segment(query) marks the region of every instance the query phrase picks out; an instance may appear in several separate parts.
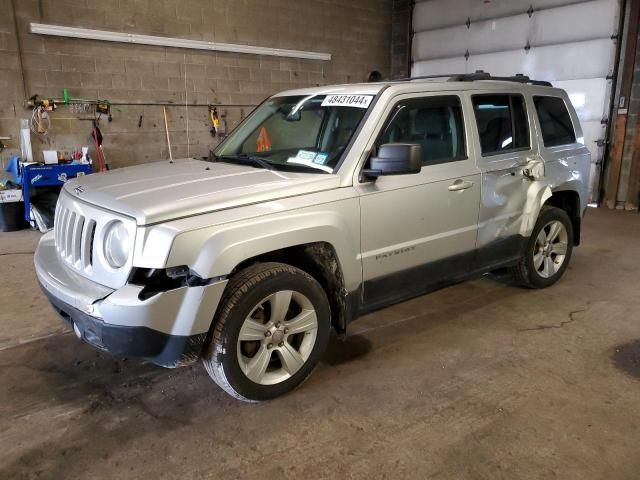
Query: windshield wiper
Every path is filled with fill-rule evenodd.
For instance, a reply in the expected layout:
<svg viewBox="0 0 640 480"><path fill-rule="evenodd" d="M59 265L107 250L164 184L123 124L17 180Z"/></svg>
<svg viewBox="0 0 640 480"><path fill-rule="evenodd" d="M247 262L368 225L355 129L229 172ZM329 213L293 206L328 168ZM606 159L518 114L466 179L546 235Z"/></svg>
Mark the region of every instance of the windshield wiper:
<svg viewBox="0 0 640 480"><path fill-rule="evenodd" d="M216 160L231 161L229 162L236 163L246 165L251 165L260 168L268 169L269 170L273 169L273 164L270 162L260 157L244 154L236 154L234 155L227 155L215 156Z"/></svg>

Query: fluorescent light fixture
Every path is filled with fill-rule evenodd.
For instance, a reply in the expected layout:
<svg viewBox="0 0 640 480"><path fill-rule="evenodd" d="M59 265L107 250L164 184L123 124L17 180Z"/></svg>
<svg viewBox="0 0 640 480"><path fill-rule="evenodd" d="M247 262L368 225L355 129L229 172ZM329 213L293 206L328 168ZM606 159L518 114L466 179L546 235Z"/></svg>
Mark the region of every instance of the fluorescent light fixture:
<svg viewBox="0 0 640 480"><path fill-rule="evenodd" d="M264 47L203 41L118 32L34 23L30 23L31 33L37 34L115 42L160 46L179 48L251 54L327 61L331 61L331 54L325 53Z"/></svg>

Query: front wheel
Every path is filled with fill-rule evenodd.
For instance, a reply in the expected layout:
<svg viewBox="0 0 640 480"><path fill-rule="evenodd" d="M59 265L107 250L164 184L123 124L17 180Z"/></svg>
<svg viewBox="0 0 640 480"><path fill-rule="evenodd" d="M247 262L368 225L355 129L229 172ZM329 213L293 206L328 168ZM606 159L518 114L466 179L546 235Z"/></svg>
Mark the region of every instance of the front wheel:
<svg viewBox="0 0 640 480"><path fill-rule="evenodd" d="M210 342L203 359L204 366L213 380L230 395L245 401L258 401L271 399L292 390L306 379L316 366L328 342L330 327L330 306L324 290L316 280L305 272L289 265L277 263L264 263L255 265L236 274L229 283L223 296Z"/></svg>
<svg viewBox="0 0 640 480"><path fill-rule="evenodd" d="M541 208L540 214L524 251L518 264L511 268L512 275L519 284L531 288L542 288L550 286L560 279L568 266L573 247L573 232L571 220L565 211L555 207L546 205Z"/></svg>

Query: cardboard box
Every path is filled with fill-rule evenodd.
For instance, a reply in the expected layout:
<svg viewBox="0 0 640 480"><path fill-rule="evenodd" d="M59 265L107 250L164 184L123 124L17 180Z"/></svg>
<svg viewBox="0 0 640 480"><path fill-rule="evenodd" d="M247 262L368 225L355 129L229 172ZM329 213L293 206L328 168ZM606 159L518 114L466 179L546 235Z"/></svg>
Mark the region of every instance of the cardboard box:
<svg viewBox="0 0 640 480"><path fill-rule="evenodd" d="M23 193L21 189L12 189L8 190L0 190L0 203L5 203L18 202L23 201Z"/></svg>
<svg viewBox="0 0 640 480"><path fill-rule="evenodd" d="M24 217L24 203L21 199L16 201L5 201L4 198L13 198L14 192L19 192L21 195L21 190L9 190L7 191L0 191L0 218L0 232L9 232L19 230L26 227L26 223ZM11 192L11 195L5 195L6 192Z"/></svg>

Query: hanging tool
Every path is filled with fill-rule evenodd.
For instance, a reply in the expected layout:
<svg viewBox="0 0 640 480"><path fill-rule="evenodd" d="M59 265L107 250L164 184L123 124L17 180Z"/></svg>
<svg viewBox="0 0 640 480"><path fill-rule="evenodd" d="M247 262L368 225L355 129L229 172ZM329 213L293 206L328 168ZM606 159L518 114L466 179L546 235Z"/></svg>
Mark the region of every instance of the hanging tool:
<svg viewBox="0 0 640 480"><path fill-rule="evenodd" d="M95 143L96 147L96 155L98 163L98 172L104 172L108 170L104 153L102 146L103 138L102 134L98 126L98 121L94 119L93 123L93 127L91 136Z"/></svg>
<svg viewBox="0 0 640 480"><path fill-rule="evenodd" d="M96 104L96 112L100 114L106 114L106 115L110 114L110 103L107 101L98 101Z"/></svg>
<svg viewBox="0 0 640 480"><path fill-rule="evenodd" d="M39 95L36 94L31 97L27 103L27 106L34 108L29 122L29 126L32 132L39 135L46 135L51 125L51 119L49 113L54 111L57 107L56 103L52 100L46 99L40 99Z"/></svg>
<svg viewBox="0 0 640 480"><path fill-rule="evenodd" d="M6 147L6 146L3 142L3 140L11 140L11 137L9 136L3 137L5 136L0 136L0 154Z"/></svg>
<svg viewBox="0 0 640 480"><path fill-rule="evenodd" d="M209 105L209 113L211 125L210 133L215 138L218 134L220 126L220 119L216 107Z"/></svg>
<svg viewBox="0 0 640 480"><path fill-rule="evenodd" d="M163 106L163 111L165 128L167 143L169 152L170 162L173 163L172 151L171 146L170 138L168 128L167 116L166 111L166 107Z"/></svg>
<svg viewBox="0 0 640 480"><path fill-rule="evenodd" d="M46 135L51 125L51 119L47 110L45 106L39 105L34 108L30 121L30 128L33 133L40 135Z"/></svg>

